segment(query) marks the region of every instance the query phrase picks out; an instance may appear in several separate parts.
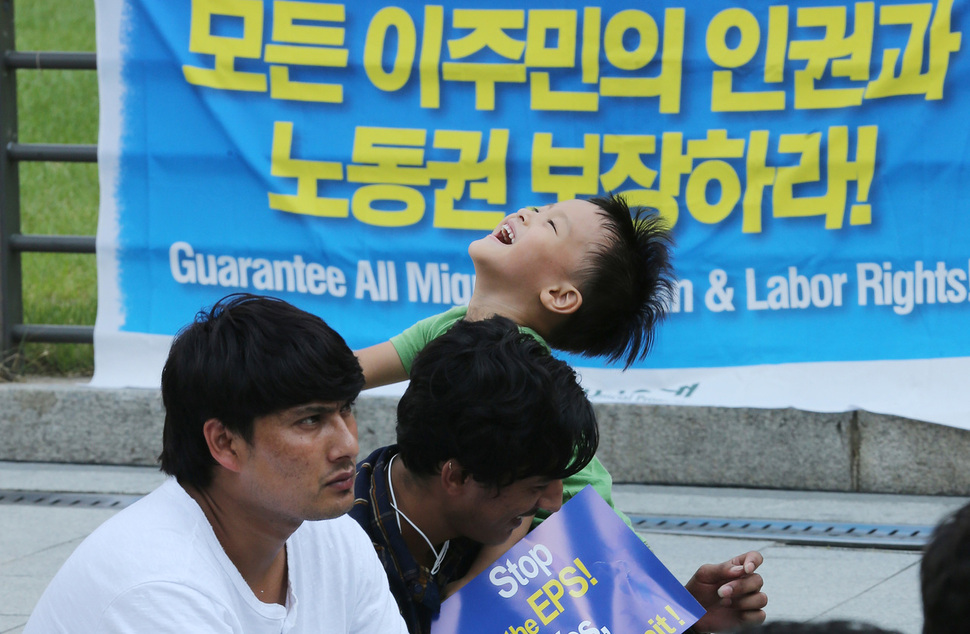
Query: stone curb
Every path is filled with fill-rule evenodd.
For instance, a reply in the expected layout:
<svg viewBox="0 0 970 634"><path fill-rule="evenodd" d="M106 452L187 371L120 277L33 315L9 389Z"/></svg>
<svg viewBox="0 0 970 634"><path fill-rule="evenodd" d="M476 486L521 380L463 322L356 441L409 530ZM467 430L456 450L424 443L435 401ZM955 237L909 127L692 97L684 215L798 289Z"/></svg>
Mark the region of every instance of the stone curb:
<svg viewBox="0 0 970 634"><path fill-rule="evenodd" d="M818 413L789 409L689 407L624 404L595 404L601 432L599 456L617 482L687 485L759 487L784 489L938 495L970 495L970 431L862 411L839 413ZM164 412L158 390L92 388L70 381L0 383L0 460L95 464L154 465L160 450ZM363 395L358 401L357 416L361 456L393 440L396 398Z"/></svg>

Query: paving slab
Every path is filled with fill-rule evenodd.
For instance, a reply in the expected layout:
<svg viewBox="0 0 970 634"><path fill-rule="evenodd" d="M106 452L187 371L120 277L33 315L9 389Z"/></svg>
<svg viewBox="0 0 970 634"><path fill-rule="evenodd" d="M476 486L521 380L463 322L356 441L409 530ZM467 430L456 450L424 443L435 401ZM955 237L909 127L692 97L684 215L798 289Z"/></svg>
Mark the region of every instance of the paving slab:
<svg viewBox="0 0 970 634"><path fill-rule="evenodd" d="M935 525L946 515L970 502L970 497L962 496L882 494L878 493L845 493L723 487L696 487L618 483L613 486L615 504L630 513L645 515L659 515L790 520L805 520L875 524Z"/></svg>
<svg viewBox="0 0 970 634"><path fill-rule="evenodd" d="M921 605L914 605L912 601L899 599L902 597L919 596L920 590L918 561L894 575L880 582L857 595L849 597L841 604L820 615L816 620L850 619L859 614L869 615L869 621L885 629L897 630L906 634L921 634L923 618Z"/></svg>
<svg viewBox="0 0 970 634"><path fill-rule="evenodd" d="M46 577L36 577L13 575L0 575L0 583L3 587L6 595L0 602L0 615L11 619L11 627L24 625L29 617L31 611L52 578L53 574Z"/></svg>
<svg viewBox="0 0 970 634"><path fill-rule="evenodd" d="M132 466L15 462L0 462L0 489L36 491L121 494L146 494L161 484L167 476L156 466Z"/></svg>
<svg viewBox="0 0 970 634"><path fill-rule="evenodd" d="M5 562L0 567L0 576L14 576L24 578L33 578L43 580L42 588L46 586L47 582L87 536L90 531L82 536L47 547L41 550L35 550Z"/></svg>
<svg viewBox="0 0 970 634"><path fill-rule="evenodd" d="M0 634L22 634L27 618L20 616L11 616L0 614Z"/></svg>
<svg viewBox="0 0 970 634"><path fill-rule="evenodd" d="M764 590L770 600L766 609L769 621L790 620L802 622L840 618L865 621L896 629L906 634L920 634L922 622L918 580L919 553L864 549L853 549L799 546L736 539L650 534L647 539L652 550L682 583L686 582L701 563L716 563L750 550L759 550L766 559L759 571L765 581ZM893 606L887 612L885 605Z"/></svg>
<svg viewBox="0 0 970 634"><path fill-rule="evenodd" d="M35 508L16 505L5 505L1 507L3 516L0 520L0 530L4 535L0 552L0 564L5 568L12 563L26 556L37 553L64 543L83 538L110 517L115 512L104 510L80 509Z"/></svg>

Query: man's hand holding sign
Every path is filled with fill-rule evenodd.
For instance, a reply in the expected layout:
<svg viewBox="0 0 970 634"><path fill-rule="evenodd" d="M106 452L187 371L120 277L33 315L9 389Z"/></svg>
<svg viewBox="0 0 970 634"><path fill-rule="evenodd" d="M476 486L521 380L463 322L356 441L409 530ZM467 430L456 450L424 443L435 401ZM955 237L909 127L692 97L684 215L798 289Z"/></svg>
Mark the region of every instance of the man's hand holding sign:
<svg viewBox="0 0 970 634"><path fill-rule="evenodd" d="M767 603L767 596L762 592L763 580L755 571L763 562L763 556L757 551L751 551L720 564L705 564L699 568L685 586L692 596L708 611L695 625L696 630L714 632L721 631L742 625L760 623L764 621L766 616L763 609Z"/></svg>
<svg viewBox="0 0 970 634"><path fill-rule="evenodd" d="M707 564L700 567L684 588L639 539L591 489L584 490L444 604L432 628L434 634L457 632L502 632L506 634L607 634L624 632L680 634L693 626L695 631L722 631L743 624L763 622L767 598L761 591L763 580L756 570L764 560L760 553L750 552L719 564Z"/></svg>

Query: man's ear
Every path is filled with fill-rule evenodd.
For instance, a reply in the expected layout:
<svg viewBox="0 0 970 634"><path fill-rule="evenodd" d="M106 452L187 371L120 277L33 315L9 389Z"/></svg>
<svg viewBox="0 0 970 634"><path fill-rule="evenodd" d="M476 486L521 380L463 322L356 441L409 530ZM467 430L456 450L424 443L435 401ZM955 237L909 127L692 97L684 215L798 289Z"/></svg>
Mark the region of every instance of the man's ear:
<svg viewBox="0 0 970 634"><path fill-rule="evenodd" d="M451 459L443 463L440 474L441 484L446 492L453 495L460 495L464 490L467 484L471 478L465 471L457 460Z"/></svg>
<svg viewBox="0 0 970 634"><path fill-rule="evenodd" d="M547 310L553 313L563 315L568 315L576 312L582 304L582 296L579 290L574 286L568 282L564 282L559 285L548 287L542 290L540 294L540 301Z"/></svg>
<svg viewBox="0 0 970 634"><path fill-rule="evenodd" d="M203 434L212 457L222 466L230 471L237 472L241 470L242 462L239 452L240 444L245 444L244 440L230 430L218 419L212 418L205 422L203 428Z"/></svg>

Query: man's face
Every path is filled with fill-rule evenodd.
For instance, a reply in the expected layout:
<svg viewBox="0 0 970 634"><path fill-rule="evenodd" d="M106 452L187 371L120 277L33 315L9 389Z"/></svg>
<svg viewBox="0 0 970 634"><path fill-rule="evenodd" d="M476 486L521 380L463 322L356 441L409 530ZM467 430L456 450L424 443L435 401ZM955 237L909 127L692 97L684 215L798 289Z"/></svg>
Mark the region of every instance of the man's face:
<svg viewBox="0 0 970 634"><path fill-rule="evenodd" d="M302 521L334 518L347 512L352 507L356 457L358 452L357 427L349 402L313 402L254 419L252 444L241 443L244 456L243 467L240 473L246 487L244 494L250 495L258 510L283 520L298 523Z"/></svg>
<svg viewBox="0 0 970 634"><path fill-rule="evenodd" d="M471 243L468 250L473 261L478 278L506 280L538 290L550 280L566 279L577 286L576 274L584 264L592 250L607 242L604 220L598 207L589 201L574 199L540 207L528 207L506 217L490 235Z"/></svg>
<svg viewBox="0 0 970 634"><path fill-rule="evenodd" d="M498 490L497 495L495 488L480 484L469 478L468 482L469 490L464 506L463 519L459 528L463 536L484 544L498 544L504 542L523 521L523 517L534 515L540 508L553 513L561 508L563 491L562 480L552 480L543 476L535 476L519 480Z"/></svg>

